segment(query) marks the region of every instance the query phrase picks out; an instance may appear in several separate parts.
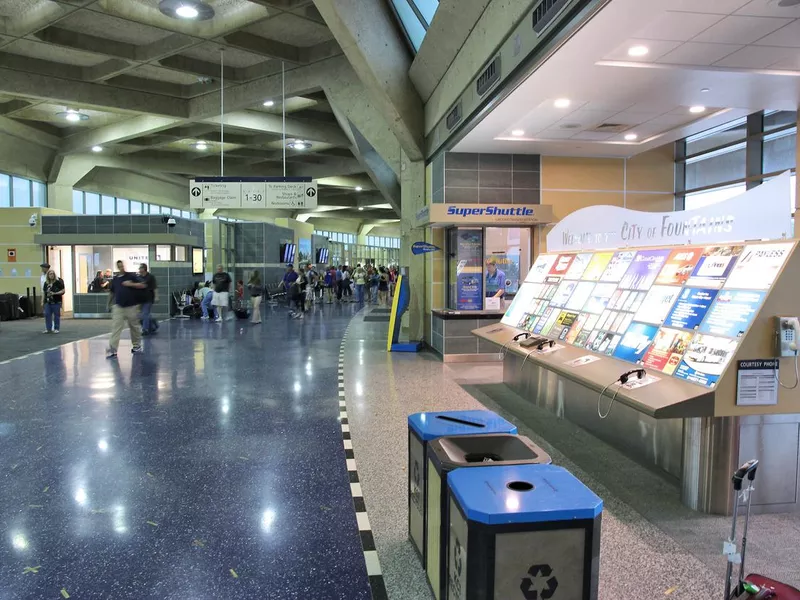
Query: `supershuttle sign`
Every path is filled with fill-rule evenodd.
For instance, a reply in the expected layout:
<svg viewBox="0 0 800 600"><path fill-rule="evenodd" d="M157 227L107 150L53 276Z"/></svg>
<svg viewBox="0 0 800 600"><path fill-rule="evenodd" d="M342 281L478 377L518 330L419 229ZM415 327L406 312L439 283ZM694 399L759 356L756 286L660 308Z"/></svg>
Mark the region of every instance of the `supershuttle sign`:
<svg viewBox="0 0 800 600"><path fill-rule="evenodd" d="M779 239L792 237L791 210L791 178L788 172L726 201L692 210L659 213L636 211L614 206L591 206L572 213L559 222L547 235L547 248L549 252L588 249L594 250L649 246L699 244Z"/></svg>
<svg viewBox="0 0 800 600"><path fill-rule="evenodd" d="M552 223L554 219L552 207L547 205L490 204L485 205L473 204L431 204L416 214L416 226L473 225L490 225L503 224L511 226L520 226Z"/></svg>

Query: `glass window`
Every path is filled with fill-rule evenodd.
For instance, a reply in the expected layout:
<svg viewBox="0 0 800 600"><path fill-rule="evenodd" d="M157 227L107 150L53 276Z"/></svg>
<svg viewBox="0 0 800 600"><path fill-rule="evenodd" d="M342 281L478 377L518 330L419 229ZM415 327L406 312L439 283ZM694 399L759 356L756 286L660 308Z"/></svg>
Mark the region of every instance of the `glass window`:
<svg viewBox="0 0 800 600"><path fill-rule="evenodd" d="M438 8L439 0L412 0L428 25L432 22L435 13Z"/></svg>
<svg viewBox="0 0 800 600"><path fill-rule="evenodd" d="M426 32L425 28L417 15L410 6L408 0L392 0L392 3L404 29L415 51L418 51L425 36Z"/></svg>
<svg viewBox="0 0 800 600"><path fill-rule="evenodd" d="M84 196L83 192L77 190L73 190L72 197L72 209L74 213L80 214L84 214Z"/></svg>
<svg viewBox="0 0 800 600"><path fill-rule="evenodd" d="M32 198L33 206L38 207L47 207L47 193L46 184L36 181L31 181L32 189Z"/></svg>
<svg viewBox="0 0 800 600"><path fill-rule="evenodd" d="M130 200L130 214L135 215L142 214L143 207L141 202Z"/></svg>
<svg viewBox="0 0 800 600"><path fill-rule="evenodd" d="M100 198L99 194L87 192L84 194L85 204L85 214L90 215L100 215Z"/></svg>
<svg viewBox="0 0 800 600"><path fill-rule="evenodd" d="M763 125L765 133L788 125L792 125L798 123L798 115L797 111L773 111L764 115Z"/></svg>
<svg viewBox="0 0 800 600"><path fill-rule="evenodd" d="M746 137L746 128L747 118L743 118L733 121L686 138L686 155L690 156L716 148L731 143L744 140Z"/></svg>
<svg viewBox="0 0 800 600"><path fill-rule="evenodd" d="M106 291L108 287L102 287L98 290L98 286L91 286L92 282L99 276L103 280L110 282L110 276L116 270L112 246L74 246L75 280L75 293L90 293L90 286L92 291Z"/></svg>
<svg viewBox="0 0 800 600"><path fill-rule="evenodd" d="M187 250L185 246L174 246L175 255L174 260L177 262L187 262Z"/></svg>
<svg viewBox="0 0 800 600"><path fill-rule="evenodd" d="M700 208L726 200L746 192L746 185L743 183L735 185L687 194L685 197L685 209L688 210Z"/></svg>
<svg viewBox="0 0 800 600"><path fill-rule="evenodd" d="M117 198L117 214L126 215L130 214L130 201L126 199Z"/></svg>
<svg viewBox="0 0 800 600"><path fill-rule="evenodd" d="M745 179L746 167L745 144L743 143L720 151L710 153L696 159L689 159L686 164L686 189L690 190L713 185L722 184L739 179Z"/></svg>
<svg viewBox="0 0 800 600"><path fill-rule="evenodd" d="M796 128L785 130L772 135L765 136L763 147L763 173L771 173L779 171L790 170L795 169L796 165L797 149L797 135Z"/></svg>
<svg viewBox="0 0 800 600"><path fill-rule="evenodd" d="M162 261L167 262L171 260L171 245L156 245L156 261Z"/></svg>
<svg viewBox="0 0 800 600"><path fill-rule="evenodd" d="M13 207L31 207L31 181L27 179L16 177L12 177L12 189Z"/></svg>
<svg viewBox="0 0 800 600"><path fill-rule="evenodd" d="M180 217L188 219L191 218L191 213L188 211L181 211Z"/></svg>
<svg viewBox="0 0 800 600"><path fill-rule="evenodd" d="M0 174L0 207L10 207L10 178L8 175Z"/></svg>
<svg viewBox="0 0 800 600"><path fill-rule="evenodd" d="M483 230L479 228L453 228L448 231L448 272L449 290L448 307L457 310L482 310L484 294L483 289Z"/></svg>
<svg viewBox="0 0 800 600"><path fill-rule="evenodd" d="M103 195L101 198L101 213L104 215L112 215L116 214L116 207L115 198L111 196L107 196Z"/></svg>
<svg viewBox="0 0 800 600"><path fill-rule="evenodd" d="M172 208L171 211L172 216L175 216L180 217L181 215L181 211L178 209Z"/></svg>

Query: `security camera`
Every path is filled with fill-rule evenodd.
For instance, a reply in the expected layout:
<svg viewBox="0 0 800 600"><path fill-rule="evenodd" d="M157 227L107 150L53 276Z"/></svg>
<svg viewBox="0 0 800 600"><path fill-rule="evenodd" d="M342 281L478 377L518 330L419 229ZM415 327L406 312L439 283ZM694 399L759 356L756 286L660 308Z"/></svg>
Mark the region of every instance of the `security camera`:
<svg viewBox="0 0 800 600"><path fill-rule="evenodd" d="M34 213L30 217L28 222L30 227L36 227L38 218L38 215Z"/></svg>
<svg viewBox="0 0 800 600"><path fill-rule="evenodd" d="M167 223L168 227L172 228L176 226L177 224L176 220L172 217L170 217L167 221Z"/></svg>

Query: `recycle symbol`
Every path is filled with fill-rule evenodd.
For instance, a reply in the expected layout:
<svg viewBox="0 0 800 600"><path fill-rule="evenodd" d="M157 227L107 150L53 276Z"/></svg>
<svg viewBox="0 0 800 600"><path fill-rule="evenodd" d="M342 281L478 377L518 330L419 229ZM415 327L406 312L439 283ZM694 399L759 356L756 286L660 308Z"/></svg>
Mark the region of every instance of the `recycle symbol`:
<svg viewBox="0 0 800 600"><path fill-rule="evenodd" d="M462 571L463 565L463 560L462 547L458 538L456 538L454 548L454 564L457 575L460 576Z"/></svg>
<svg viewBox="0 0 800 600"><path fill-rule="evenodd" d="M546 564L536 564L529 568L528 573L529 577L523 578L520 586L523 596L526 600L547 600L553 597L558 586L558 581L556 577L552 575L552 569L550 565ZM543 588L541 584L535 586L534 579L540 578L547 578Z"/></svg>

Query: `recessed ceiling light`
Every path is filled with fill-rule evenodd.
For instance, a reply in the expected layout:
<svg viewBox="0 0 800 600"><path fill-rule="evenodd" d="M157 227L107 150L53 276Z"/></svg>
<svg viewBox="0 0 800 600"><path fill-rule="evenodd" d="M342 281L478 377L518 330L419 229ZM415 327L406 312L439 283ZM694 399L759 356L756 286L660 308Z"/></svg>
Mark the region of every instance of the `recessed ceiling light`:
<svg viewBox="0 0 800 600"><path fill-rule="evenodd" d="M633 141L637 139L638 137L638 135L634 133L629 133L624 136L624 139L627 141Z"/></svg>
<svg viewBox="0 0 800 600"><path fill-rule="evenodd" d="M57 116L66 119L67 121L74 122L84 121L89 119L89 115L81 113L77 110L73 109L65 109L67 110L57 113Z"/></svg>
<svg viewBox="0 0 800 600"><path fill-rule="evenodd" d="M702 87L700 91L703 93L709 92L710 90L710 88L704 87L703 89ZM800 0L797 1L800 2Z"/></svg>
<svg viewBox="0 0 800 600"><path fill-rule="evenodd" d="M554 106L557 108L566 108L570 106L571 102L569 99L565 98L561 98L556 100L555 99Z"/></svg>
<svg viewBox="0 0 800 600"><path fill-rule="evenodd" d="M359 207L358 210L360 211L364 211L364 207Z"/></svg>
<svg viewBox="0 0 800 600"><path fill-rule="evenodd" d="M267 100L263 102L263 106L268 107L270 107L274 106L274 101L272 100Z"/></svg>
<svg viewBox="0 0 800 600"><path fill-rule="evenodd" d="M641 45L636 45L628 48L628 55L632 57L641 57L646 55L649 53L649 49L645 46Z"/></svg>
<svg viewBox="0 0 800 600"><path fill-rule="evenodd" d="M194 146L196 150L204 151L208 149L208 145L206 142L200 141L202 142L197 142Z"/></svg>
<svg viewBox="0 0 800 600"><path fill-rule="evenodd" d="M94 146L93 146L91 150L96 153L102 152L103 150L102 146L96 145Z"/></svg>
<svg viewBox="0 0 800 600"><path fill-rule="evenodd" d="M287 147L300 151L309 149L311 148L311 144L302 140L291 140L287 145Z"/></svg>
<svg viewBox="0 0 800 600"><path fill-rule="evenodd" d="M693 106L689 108L689 112L695 114L697 114L705 112L706 108L707 107L696 105L698 106Z"/></svg>
<svg viewBox="0 0 800 600"><path fill-rule="evenodd" d="M162 14L172 18L184 20L208 20L214 17L215 13L211 6L200 0L161 0L159 4L159 9Z"/></svg>
<svg viewBox="0 0 800 600"><path fill-rule="evenodd" d="M356 186L355 189L356 192L358 192L362 191L363 188L360 186Z"/></svg>
<svg viewBox="0 0 800 600"><path fill-rule="evenodd" d="M516 129L511 131L512 136L519 137L523 136L525 132L524 130L520 129Z"/></svg>

